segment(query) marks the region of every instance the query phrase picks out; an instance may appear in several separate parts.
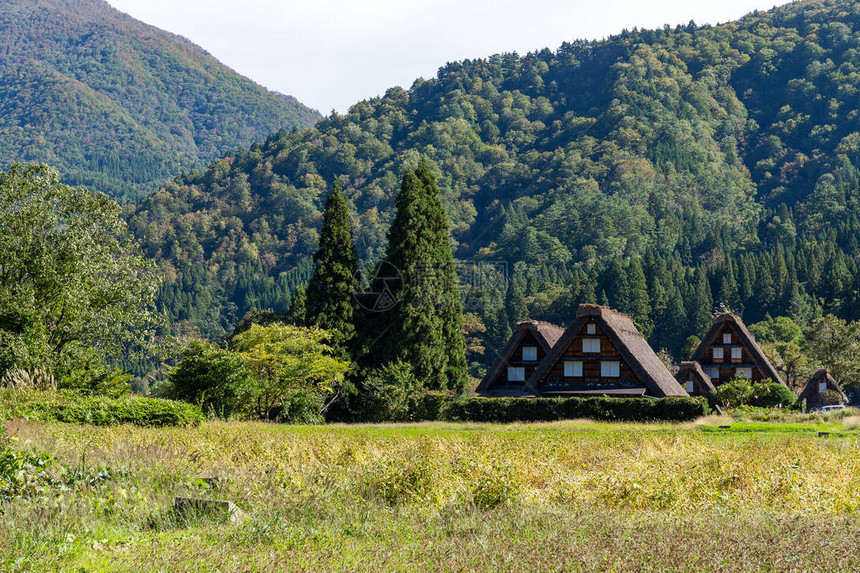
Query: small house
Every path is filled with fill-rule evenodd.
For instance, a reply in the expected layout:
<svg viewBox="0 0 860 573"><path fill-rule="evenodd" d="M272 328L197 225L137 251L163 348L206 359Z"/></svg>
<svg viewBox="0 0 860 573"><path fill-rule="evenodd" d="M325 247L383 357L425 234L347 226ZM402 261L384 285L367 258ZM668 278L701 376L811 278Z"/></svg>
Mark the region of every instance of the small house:
<svg viewBox="0 0 860 573"><path fill-rule="evenodd" d="M540 396L576 396L599 395L631 397L644 396L656 397L675 396L684 397L688 396L638 330L630 317L607 307L588 304L579 307L576 317L546 357L526 381L526 386Z"/></svg>
<svg viewBox="0 0 860 573"><path fill-rule="evenodd" d="M746 378L756 381L768 378L775 382L785 385L783 381L739 316L732 313L720 313L714 319L713 325L692 356L692 361L698 362L715 387L737 378Z"/></svg>
<svg viewBox="0 0 860 573"><path fill-rule="evenodd" d="M821 368L810 379L798 398L806 401L807 412L826 405L844 404L849 400L833 377L829 373L827 369Z"/></svg>
<svg viewBox="0 0 860 573"><path fill-rule="evenodd" d="M534 391L527 388L525 383L537 367L546 357L564 332L563 328L547 322L531 320L517 323L515 332L476 390L478 394L489 396L517 396L534 395Z"/></svg>
<svg viewBox="0 0 860 573"><path fill-rule="evenodd" d="M683 361L675 377L678 382L690 396L703 396L711 400L715 388L711 381L710 377L706 374L699 363L694 361Z"/></svg>

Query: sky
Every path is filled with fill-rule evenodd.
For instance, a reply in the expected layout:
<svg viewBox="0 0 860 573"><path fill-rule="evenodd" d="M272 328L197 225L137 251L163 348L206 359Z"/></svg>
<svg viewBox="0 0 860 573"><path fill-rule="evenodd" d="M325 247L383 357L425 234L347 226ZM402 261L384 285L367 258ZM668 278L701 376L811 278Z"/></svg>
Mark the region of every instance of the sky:
<svg viewBox="0 0 860 573"><path fill-rule="evenodd" d="M766 10L786 0L495 0L207 0L108 0L114 7L142 21L190 39L230 67L267 88L297 97L301 102L327 115L332 109L342 113L358 101L383 94L395 84L407 88L419 77L430 78L444 63L514 51L523 54L544 48L556 49L563 41L604 38L627 28L657 28L667 24L713 24L734 20L756 9Z"/></svg>

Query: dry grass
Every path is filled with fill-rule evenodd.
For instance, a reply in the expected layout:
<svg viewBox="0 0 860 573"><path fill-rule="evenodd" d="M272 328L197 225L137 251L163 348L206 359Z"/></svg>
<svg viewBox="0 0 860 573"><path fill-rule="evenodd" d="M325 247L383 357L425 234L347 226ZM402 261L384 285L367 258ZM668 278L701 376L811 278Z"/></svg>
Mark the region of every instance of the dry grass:
<svg viewBox="0 0 860 573"><path fill-rule="evenodd" d="M855 435L823 440L812 434L747 434L707 433L688 426L599 424L585 422L506 426L454 425L291 427L246 423L211 423L196 429L103 428L20 422L8 425L17 447L50 452L63 463L111 467L118 477L102 484L5 504L0 524L0 570L35 570L264 571L275 570L668 570L857 570L860 559L852 549L860 539L860 459ZM175 495L214 495L230 499L250 515L239 525L178 521L169 510ZM220 490L212 492L195 477L215 475L223 479Z"/></svg>

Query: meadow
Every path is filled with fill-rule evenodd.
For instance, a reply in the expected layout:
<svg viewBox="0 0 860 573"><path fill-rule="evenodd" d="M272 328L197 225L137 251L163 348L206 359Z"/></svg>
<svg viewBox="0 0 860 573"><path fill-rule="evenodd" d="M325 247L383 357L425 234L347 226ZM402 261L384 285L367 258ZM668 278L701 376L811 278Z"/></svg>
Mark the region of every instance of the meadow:
<svg viewBox="0 0 860 573"><path fill-rule="evenodd" d="M6 437L0 437L0 495L0 571L373 571L696 570L719 571L857 570L860 566L860 424L857 417L801 417L785 423L707 419L687 424L617 424L576 421L541 424L423 424L348 426L285 426L259 423L211 422L188 428L102 427L22 420L6 421ZM174 496L207 497L232 500L241 510L231 522L173 513Z"/></svg>

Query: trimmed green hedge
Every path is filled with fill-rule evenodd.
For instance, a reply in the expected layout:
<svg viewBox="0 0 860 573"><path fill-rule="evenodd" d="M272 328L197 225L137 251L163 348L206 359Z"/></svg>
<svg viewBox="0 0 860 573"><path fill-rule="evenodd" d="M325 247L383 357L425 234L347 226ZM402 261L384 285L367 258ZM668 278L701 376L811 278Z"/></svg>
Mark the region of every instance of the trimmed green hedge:
<svg viewBox="0 0 860 573"><path fill-rule="evenodd" d="M153 427L166 426L197 426L204 420L203 412L195 405L182 402L151 398L135 397L116 399L100 397L89 397L79 396L64 402L38 401L29 402L16 408L16 414L27 419L44 420L55 420L68 423L90 424L103 426L107 425L130 424Z"/></svg>
<svg viewBox="0 0 860 573"><path fill-rule="evenodd" d="M493 398L478 397L449 402L443 416L452 421L489 422L500 423L550 421L565 419L585 418L604 421L689 421L708 414L709 410L707 402L704 398L661 398L657 399L639 398L576 397L564 398Z"/></svg>

